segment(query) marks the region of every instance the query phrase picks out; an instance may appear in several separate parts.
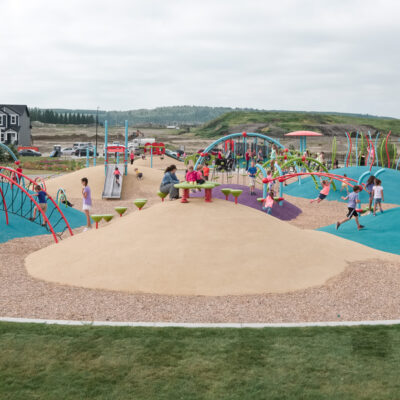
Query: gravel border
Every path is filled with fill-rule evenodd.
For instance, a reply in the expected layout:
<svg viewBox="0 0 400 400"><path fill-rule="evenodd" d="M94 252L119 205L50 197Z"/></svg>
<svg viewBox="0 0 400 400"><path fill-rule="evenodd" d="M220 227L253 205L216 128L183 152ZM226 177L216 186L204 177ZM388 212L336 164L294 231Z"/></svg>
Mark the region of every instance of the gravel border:
<svg viewBox="0 0 400 400"><path fill-rule="evenodd" d="M328 281L325 285L287 293L244 296L171 296L148 294L133 294L101 290L95 290L56 284L38 280L27 274L23 260L28 254L52 243L52 238L49 235L15 239L0 245L0 316L5 317L59 320L102 321L122 321L193 323L279 323L335 321L393 320L400 319L400 265L392 262L383 262L378 259L351 263L344 272ZM322 226L328 218L332 222L343 210L344 205L334 202L323 202L319 205L310 205L307 200L291 198L290 200L303 210L303 212L292 224L303 227ZM309 207L315 210L305 212Z"/></svg>

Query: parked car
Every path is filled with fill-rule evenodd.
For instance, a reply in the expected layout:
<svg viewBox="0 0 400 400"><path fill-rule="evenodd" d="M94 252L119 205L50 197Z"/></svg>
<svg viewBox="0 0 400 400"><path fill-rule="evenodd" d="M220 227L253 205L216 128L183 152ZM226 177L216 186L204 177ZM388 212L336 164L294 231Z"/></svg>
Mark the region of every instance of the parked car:
<svg viewBox="0 0 400 400"><path fill-rule="evenodd" d="M39 156L43 155L39 152L31 149L25 149L20 151L17 153L21 156Z"/></svg>
<svg viewBox="0 0 400 400"><path fill-rule="evenodd" d="M75 156L80 157L86 157L87 153L87 149L85 148L80 148L76 150L75 151ZM94 148L88 148L89 150L89 156L92 157L94 156ZM97 155L98 157L98 152Z"/></svg>
<svg viewBox="0 0 400 400"><path fill-rule="evenodd" d="M67 147L69 148L65 148L61 150L62 155L65 156L70 156L75 155L76 149L75 149L71 147Z"/></svg>

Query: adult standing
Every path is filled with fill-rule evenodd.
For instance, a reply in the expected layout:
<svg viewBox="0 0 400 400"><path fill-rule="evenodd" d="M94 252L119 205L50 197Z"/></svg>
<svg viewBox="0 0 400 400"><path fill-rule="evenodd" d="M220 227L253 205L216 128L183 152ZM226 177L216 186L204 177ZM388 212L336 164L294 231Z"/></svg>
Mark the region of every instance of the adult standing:
<svg viewBox="0 0 400 400"><path fill-rule="evenodd" d="M245 154L246 167L246 171L248 170L251 157L251 150L249 149L248 148Z"/></svg>
<svg viewBox="0 0 400 400"><path fill-rule="evenodd" d="M179 189L175 188L174 185L180 182L176 175L177 167L174 165L170 165L170 166L166 168L160 187L160 192L167 194L169 193L170 200L173 200L179 198Z"/></svg>
<svg viewBox="0 0 400 400"><path fill-rule="evenodd" d="M91 224L90 211L92 207L91 190L89 186L88 185L88 179L85 177L81 179L81 181L83 188L82 187L83 204L82 209L86 216L87 220L87 227L83 230L86 231L92 227Z"/></svg>

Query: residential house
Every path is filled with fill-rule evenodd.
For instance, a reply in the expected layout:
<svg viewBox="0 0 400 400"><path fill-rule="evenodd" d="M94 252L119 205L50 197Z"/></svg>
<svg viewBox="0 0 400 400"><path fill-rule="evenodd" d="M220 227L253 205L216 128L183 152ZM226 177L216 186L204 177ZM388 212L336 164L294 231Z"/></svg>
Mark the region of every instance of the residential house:
<svg viewBox="0 0 400 400"><path fill-rule="evenodd" d="M31 146L32 141L31 134L31 129L30 116L28 108L26 105L6 105L0 104L0 143L13 144L21 146Z"/></svg>

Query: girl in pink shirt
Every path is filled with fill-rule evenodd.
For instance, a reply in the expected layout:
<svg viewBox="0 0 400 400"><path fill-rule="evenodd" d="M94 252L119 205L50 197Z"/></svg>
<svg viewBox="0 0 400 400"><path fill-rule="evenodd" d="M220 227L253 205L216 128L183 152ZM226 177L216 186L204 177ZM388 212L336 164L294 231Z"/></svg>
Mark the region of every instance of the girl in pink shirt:
<svg viewBox="0 0 400 400"><path fill-rule="evenodd" d="M320 191L319 196L315 199L311 200L310 203L317 201L317 203L319 203L327 197L329 193L330 189L331 182L330 181L322 180L321 182L322 186L322 190Z"/></svg>
<svg viewBox="0 0 400 400"><path fill-rule="evenodd" d="M274 192L272 191L270 191L264 202L264 206L267 214L271 214L272 213L272 209L274 202Z"/></svg>
<svg viewBox="0 0 400 400"><path fill-rule="evenodd" d="M197 171L195 171L193 170L193 166L189 166L187 171L186 176L185 178L187 182L192 183L196 183L197 177Z"/></svg>

